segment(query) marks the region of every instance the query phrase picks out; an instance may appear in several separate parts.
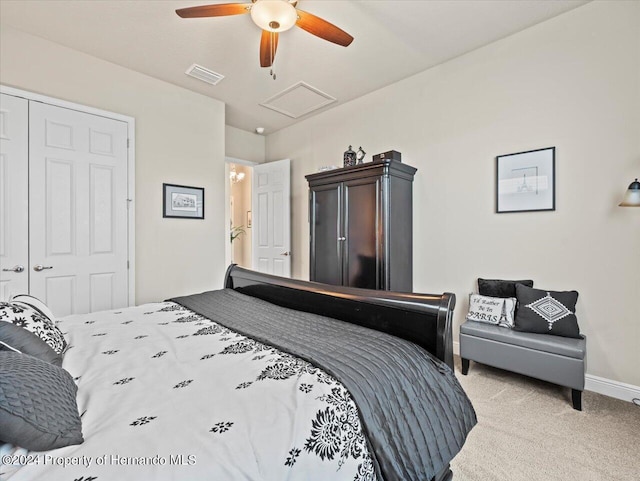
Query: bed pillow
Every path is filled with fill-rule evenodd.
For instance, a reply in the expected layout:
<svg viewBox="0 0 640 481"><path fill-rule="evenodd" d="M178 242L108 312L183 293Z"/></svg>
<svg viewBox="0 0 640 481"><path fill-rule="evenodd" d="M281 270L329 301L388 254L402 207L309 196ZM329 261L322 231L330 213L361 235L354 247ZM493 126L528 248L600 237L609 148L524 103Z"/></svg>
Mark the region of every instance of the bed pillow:
<svg viewBox="0 0 640 481"><path fill-rule="evenodd" d="M573 338L581 338L579 327L575 311L578 295L578 291L549 291L530 288L523 285L516 285L518 308L515 319L514 329L518 331L549 334Z"/></svg>
<svg viewBox="0 0 640 481"><path fill-rule="evenodd" d="M49 345L56 353L61 354L65 351L67 344L63 334L55 325L54 321L45 316L43 313L30 305L20 301L13 301L9 302L0 302L0 321L8 322L23 328L33 333Z"/></svg>
<svg viewBox="0 0 640 481"><path fill-rule="evenodd" d="M12 297L11 302L18 302L28 305L37 311L42 315L47 318L55 324L56 320L52 312L46 304L39 299L33 296L26 294L21 294Z"/></svg>
<svg viewBox="0 0 640 481"><path fill-rule="evenodd" d="M76 400L77 388L70 374L61 368L31 356L14 352L0 352L0 440L32 451L43 451L83 443L81 420L78 411Z"/></svg>
<svg viewBox="0 0 640 481"><path fill-rule="evenodd" d="M516 298L516 292L515 288L516 284L521 284L529 287L533 287L533 280L512 280L486 279L478 278L478 291L480 295L492 297L511 298Z"/></svg>
<svg viewBox="0 0 640 481"><path fill-rule="evenodd" d="M49 363L59 366L62 364L62 355L57 353L45 342L36 335L18 326L8 322L0 322L0 351L12 351L30 355Z"/></svg>
<svg viewBox="0 0 640 481"><path fill-rule="evenodd" d="M513 327L514 323L514 314L516 303L516 298L507 298L491 297L474 294L470 294L469 303L469 310L466 317L467 320L481 322L508 327Z"/></svg>

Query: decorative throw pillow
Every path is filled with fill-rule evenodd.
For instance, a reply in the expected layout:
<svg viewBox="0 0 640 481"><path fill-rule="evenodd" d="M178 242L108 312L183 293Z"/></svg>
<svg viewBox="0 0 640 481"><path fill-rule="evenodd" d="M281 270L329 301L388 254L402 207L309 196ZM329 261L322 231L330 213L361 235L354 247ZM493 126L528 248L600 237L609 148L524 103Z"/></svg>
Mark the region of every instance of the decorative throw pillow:
<svg viewBox="0 0 640 481"><path fill-rule="evenodd" d="M48 306L43 302L39 299L33 296L26 294L21 294L12 297L11 302L18 302L28 305L37 311L42 315L47 318L55 324L56 320L52 312Z"/></svg>
<svg viewBox="0 0 640 481"><path fill-rule="evenodd" d="M505 298L489 297L476 294L470 294L469 303L469 310L466 317L467 320L481 322L498 325L505 327L513 327L514 323L514 314L516 302L516 298Z"/></svg>
<svg viewBox="0 0 640 481"><path fill-rule="evenodd" d="M63 356L57 353L45 342L36 335L18 326L8 322L0 322L0 351L6 350L30 355L49 363L59 366L61 366Z"/></svg>
<svg viewBox="0 0 640 481"><path fill-rule="evenodd" d="M578 296L578 291L565 291L561 292L540 290L527 287L523 285L516 285L518 309L515 319L515 330L527 332L542 333L574 338L581 338L575 310Z"/></svg>
<svg viewBox="0 0 640 481"><path fill-rule="evenodd" d="M78 411L76 400L77 388L70 374L61 368L48 363L31 356L12 352L0 352L0 440L34 451L42 451L82 443L81 421Z"/></svg>
<svg viewBox="0 0 640 481"><path fill-rule="evenodd" d="M507 298L509 297L516 298L516 292L515 285L519 283L528 287L533 287L533 280L511 280L489 279L478 278L478 290L479 294L485 296Z"/></svg>
<svg viewBox="0 0 640 481"><path fill-rule="evenodd" d="M50 319L40 312L29 305L18 301L0 302L0 321L10 322L23 328L35 334L49 345L57 354L62 354L66 348L67 344L63 334L55 325L54 321Z"/></svg>

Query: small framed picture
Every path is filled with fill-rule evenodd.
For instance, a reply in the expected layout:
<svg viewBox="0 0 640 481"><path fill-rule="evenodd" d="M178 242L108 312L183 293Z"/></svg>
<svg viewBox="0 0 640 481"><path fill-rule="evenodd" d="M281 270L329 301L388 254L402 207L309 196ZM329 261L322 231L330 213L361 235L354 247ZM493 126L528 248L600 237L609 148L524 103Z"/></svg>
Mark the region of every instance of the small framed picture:
<svg viewBox="0 0 640 481"><path fill-rule="evenodd" d="M536 211L555 211L555 147L541 149L511 154L496 156L496 213L502 213Z"/></svg>
<svg viewBox="0 0 640 481"><path fill-rule="evenodd" d="M204 219L204 188L186 186L163 183L163 218L181 218Z"/></svg>
<svg viewBox="0 0 640 481"><path fill-rule="evenodd" d="M247 211L247 227L250 228L252 227L252 213L251 211Z"/></svg>

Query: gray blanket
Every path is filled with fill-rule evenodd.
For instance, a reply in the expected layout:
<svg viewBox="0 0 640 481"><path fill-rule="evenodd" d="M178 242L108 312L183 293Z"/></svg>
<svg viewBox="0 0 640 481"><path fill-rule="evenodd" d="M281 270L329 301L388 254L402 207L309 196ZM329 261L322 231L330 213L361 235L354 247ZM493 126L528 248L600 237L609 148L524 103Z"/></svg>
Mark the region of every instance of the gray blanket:
<svg viewBox="0 0 640 481"><path fill-rule="evenodd" d="M171 299L187 308L237 332L297 356L319 367L339 380L350 392L359 410L379 479L387 481L425 481L442 471L461 449L470 430L476 423L475 412L468 398L449 367L415 344L384 333L313 314L284 308L228 289Z"/></svg>

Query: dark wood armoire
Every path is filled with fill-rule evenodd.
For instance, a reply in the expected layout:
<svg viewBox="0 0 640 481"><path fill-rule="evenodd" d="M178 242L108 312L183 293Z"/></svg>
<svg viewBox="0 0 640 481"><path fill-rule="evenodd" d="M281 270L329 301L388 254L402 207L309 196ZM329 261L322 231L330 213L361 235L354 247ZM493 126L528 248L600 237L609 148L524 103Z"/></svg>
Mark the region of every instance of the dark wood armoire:
<svg viewBox="0 0 640 481"><path fill-rule="evenodd" d="M397 161L387 160L360 164L354 166L320 172L306 176L309 186L310 258L310 280L335 285L406 292L412 292L412 186L414 175L417 169Z"/></svg>

